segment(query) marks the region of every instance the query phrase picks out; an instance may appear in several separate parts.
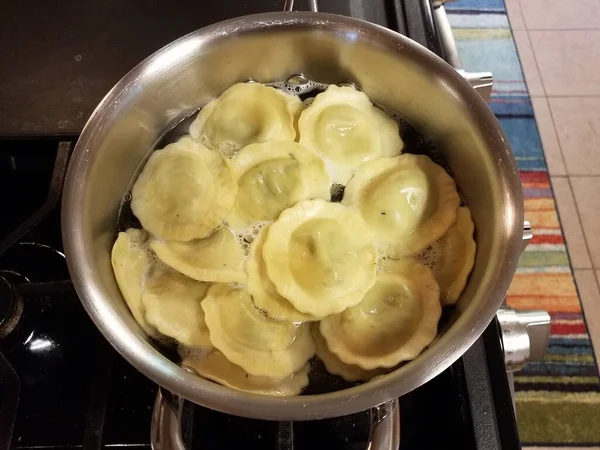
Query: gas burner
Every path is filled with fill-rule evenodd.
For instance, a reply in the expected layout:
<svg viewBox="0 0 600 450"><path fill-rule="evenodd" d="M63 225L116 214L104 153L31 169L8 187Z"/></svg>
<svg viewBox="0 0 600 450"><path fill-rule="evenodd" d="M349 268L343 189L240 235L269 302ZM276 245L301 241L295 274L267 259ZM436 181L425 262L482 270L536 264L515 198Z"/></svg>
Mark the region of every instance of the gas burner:
<svg viewBox="0 0 600 450"><path fill-rule="evenodd" d="M155 449L168 450L176 450L236 448L274 448L284 450L293 449L297 450L316 448L341 448L345 445L349 448L371 450L398 449L400 444L400 416L398 400L394 400L363 412L347 416L325 420L292 422L278 422L249 419L228 415L193 404L159 388L154 407L151 429L151 447ZM226 432L235 428L235 433Z"/></svg>
<svg viewBox="0 0 600 450"><path fill-rule="evenodd" d="M0 340L6 337L14 330L22 315L23 309L23 304L21 299L17 294L12 284L4 277L0 274Z"/></svg>
<svg viewBox="0 0 600 450"><path fill-rule="evenodd" d="M20 242L7 249L0 257L0 275L16 285L32 282L48 282L69 279L69 275L65 255L60 251L48 245L36 242Z"/></svg>

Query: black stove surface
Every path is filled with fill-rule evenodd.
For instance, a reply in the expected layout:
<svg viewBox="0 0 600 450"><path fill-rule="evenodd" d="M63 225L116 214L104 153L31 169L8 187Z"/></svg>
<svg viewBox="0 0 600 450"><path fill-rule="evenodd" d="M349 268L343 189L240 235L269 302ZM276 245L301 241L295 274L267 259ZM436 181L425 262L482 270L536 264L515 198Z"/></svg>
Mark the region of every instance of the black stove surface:
<svg viewBox="0 0 600 450"><path fill-rule="evenodd" d="M199 2L182 1L173 20L146 39L139 39L141 29L150 30L170 3L156 0L146 7L130 2L105 2L98 6L94 20L85 1L51 6L29 0L12 4L3 2L0 12L7 8L16 22L35 6L33 21L18 32L24 33L38 21L45 20L35 48L28 43L21 49L32 56L28 69L18 66L0 82L0 104L39 97L39 104L26 103L7 121L5 108L0 109L0 134L17 133L18 137L0 140L0 203L4 210L0 224L0 449L38 450L77 448L88 450L116 447L150 448L150 421L157 387L126 362L102 337L81 306L70 282L62 249L60 229L60 197L66 165L73 147L78 133L91 109L116 80L143 57L175 37L214 21L247 13L281 9L282 1L233 2L211 2L211 8L201 7ZM492 323L482 338L448 370L400 400L401 449L457 448L466 449L502 449L520 448L496 323ZM183 427L185 444L190 449L365 449L368 432L368 412L333 420L296 423L265 422L238 418L187 404L190 413ZM408 35L439 54L439 46L426 0L383 0L376 2L353 0L320 1L322 10L369 19ZM77 97L82 104L73 109L74 97L57 95L79 76L77 72L60 72L62 62L55 58L53 67L33 57L55 45L89 45L90 33L97 33L97 53L86 70L96 74L91 78L82 77ZM10 77L46 67L51 76L35 90L28 91ZM116 55L104 43L122 37L124 18L131 19L127 33L137 32L138 39ZM64 27L48 18L56 17L56 7L69 9ZM66 117L73 122L66 128L57 127L54 122ZM26 126L34 117L41 117L37 131ZM0 55L5 55L8 43L0 39ZM62 136L30 138L37 133ZM281 429L287 430L286 439L281 440ZM94 23L103 24L102 30L90 26Z"/></svg>

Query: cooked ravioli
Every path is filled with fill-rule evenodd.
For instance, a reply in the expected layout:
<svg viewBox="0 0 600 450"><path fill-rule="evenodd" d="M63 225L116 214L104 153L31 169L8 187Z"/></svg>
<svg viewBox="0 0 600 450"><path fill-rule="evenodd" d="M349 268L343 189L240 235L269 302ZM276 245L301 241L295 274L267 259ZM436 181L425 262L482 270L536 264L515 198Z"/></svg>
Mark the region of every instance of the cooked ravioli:
<svg viewBox="0 0 600 450"><path fill-rule="evenodd" d="M157 336L156 330L146 321L142 304L142 289L145 277L147 272L151 266L151 257L146 246L148 238L148 234L144 230L131 228L124 232L120 232L112 248L111 259L113 269L116 280L122 295L132 314L137 322L148 335L155 337Z"/></svg>
<svg viewBox="0 0 600 450"><path fill-rule="evenodd" d="M185 275L198 281L213 282L245 282L244 262L245 256L243 250L233 234L228 228L222 226L205 239L185 242L171 241L162 241L154 238L150 240L150 245L160 260L169 266Z"/></svg>
<svg viewBox="0 0 600 450"><path fill-rule="evenodd" d="M302 368L315 353L314 343L307 325L269 319L254 306L250 294L244 289L225 284L216 284L211 286L202 305L212 344L225 355L228 360L242 368L251 375L280 379L289 376Z"/></svg>
<svg viewBox="0 0 600 450"><path fill-rule="evenodd" d="M326 91L316 96L314 100L301 114L298 124L300 136L299 142L316 151L325 158L334 183L345 185L351 177L353 172L361 163L383 156L394 156L399 154L404 146L400 137L398 124L390 117L372 105L368 97L362 92L347 86L342 87L330 85Z"/></svg>
<svg viewBox="0 0 600 450"><path fill-rule="evenodd" d="M300 200L319 198L329 200L331 182L323 161L312 151L295 142L286 142L271 141L245 146L231 161L232 171L239 187L233 211L227 219L230 226L244 228L255 222L275 220L283 210L292 206Z"/></svg>
<svg viewBox="0 0 600 450"><path fill-rule="evenodd" d="M279 294L271 281L267 276L266 269L262 254L264 242L266 237L269 226L265 226L260 232L253 241L246 266L247 275L247 288L253 300L255 306L260 309L265 311L272 319L294 322L300 322L318 320L318 319L308 314L302 313L295 309L293 305Z"/></svg>
<svg viewBox="0 0 600 450"><path fill-rule="evenodd" d="M277 396L291 396L300 394L303 388L307 386L309 381L308 377L309 365L307 364L298 371L288 376L281 379L277 379L261 376L250 375L245 370L229 361L219 350L213 350L210 354L196 358L187 357L182 360L182 364L195 370L198 375L218 383L238 390L261 394Z"/></svg>
<svg viewBox="0 0 600 450"><path fill-rule="evenodd" d="M223 92L220 96L203 107L195 120L190 127L190 133L193 138L201 142L210 148L220 150L230 156L243 147L249 144L268 141L294 141L296 137L295 123L303 106L299 98L285 93L277 89L253 82L235 84Z"/></svg>
<svg viewBox="0 0 600 450"><path fill-rule="evenodd" d="M201 347L212 346L204 317L204 312L201 307L201 303L207 293L208 284L194 280L168 268L156 267L147 274L142 300L146 320L162 334L172 338L184 345L192 347Z"/></svg>
<svg viewBox="0 0 600 450"><path fill-rule="evenodd" d="M164 148L153 152L133 187L131 205L132 210L145 229L155 236L165 240L187 241L206 237L217 227L233 206L236 193L236 188L229 167L219 154L204 148L188 136L184 136L179 141Z"/></svg>
<svg viewBox="0 0 600 450"><path fill-rule="evenodd" d="M339 314L330 316L321 321L320 330L327 343L329 350L345 363L356 365L366 370L371 370L381 367L391 368L401 362L415 358L435 338L437 331L437 324L441 314L439 287L430 269L409 258L404 260L394 262L388 261L385 270L378 273L377 280L361 302Z"/></svg>
<svg viewBox="0 0 600 450"><path fill-rule="evenodd" d="M371 236L359 214L338 203L331 203L321 200L309 200L300 202L293 207L284 211L276 221L271 224L263 248L263 257L268 277L274 284L278 293L285 298L299 311L320 318L343 311L347 307L357 304L371 287L375 281L376 265L376 252Z"/></svg>
<svg viewBox="0 0 600 450"><path fill-rule="evenodd" d="M398 258L418 253L442 236L455 221L460 199L453 179L439 166L428 157L423 155L404 154L393 158L383 158L365 163L359 167L354 176L346 187L342 203L358 211L366 223L383 253L393 258Z"/></svg>
<svg viewBox="0 0 600 450"><path fill-rule="evenodd" d="M312 327L313 338L315 342L316 350L316 355L324 364L328 372L334 375L337 375L350 382L363 381L367 381L378 375L386 373L386 369L365 370L358 366L344 363L334 354L329 349L319 330L318 323Z"/></svg>
<svg viewBox="0 0 600 450"><path fill-rule="evenodd" d="M455 224L449 229L440 242L441 248L441 255L437 269L437 277L440 287L442 303L446 305L455 304L466 285L468 277L473 267L476 250L476 245L473 238L474 226L469 209L461 206L458 210Z"/></svg>

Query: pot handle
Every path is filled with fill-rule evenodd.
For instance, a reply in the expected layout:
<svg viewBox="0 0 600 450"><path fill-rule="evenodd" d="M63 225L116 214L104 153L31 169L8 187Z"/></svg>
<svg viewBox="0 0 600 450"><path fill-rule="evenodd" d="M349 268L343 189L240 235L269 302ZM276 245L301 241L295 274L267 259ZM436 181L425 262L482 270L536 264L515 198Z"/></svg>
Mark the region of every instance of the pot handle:
<svg viewBox="0 0 600 450"><path fill-rule="evenodd" d="M310 11L313 12L318 12L318 0L308 0L308 6ZM294 4L294 0L285 0L283 11L292 11L293 9Z"/></svg>
<svg viewBox="0 0 600 450"><path fill-rule="evenodd" d="M444 1L441 1L434 4L433 18L437 26L438 34L444 58L458 73L464 77L467 82L487 101L491 94L493 82L493 78L491 72L467 72L462 67L462 62L459 56L454 38L451 29L445 9L443 5Z"/></svg>

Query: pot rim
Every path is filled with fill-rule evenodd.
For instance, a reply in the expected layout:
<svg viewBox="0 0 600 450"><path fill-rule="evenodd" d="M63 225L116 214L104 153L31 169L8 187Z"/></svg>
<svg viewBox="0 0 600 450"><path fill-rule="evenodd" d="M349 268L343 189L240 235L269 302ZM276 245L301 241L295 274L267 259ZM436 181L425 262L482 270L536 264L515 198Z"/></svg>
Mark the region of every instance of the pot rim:
<svg viewBox="0 0 600 450"><path fill-rule="evenodd" d="M227 20L197 30L172 42L141 62L118 82L102 100L87 122L78 141L69 165L62 202L62 234L69 270L76 290L84 307L97 327L114 348L137 369L162 387L193 402L226 413L255 418L279 420L308 420L340 416L358 412L398 397L418 387L436 376L457 360L479 337L492 319L502 302L516 268L516 258L506 258L501 268L511 277L497 277L489 288L497 294L483 302L473 302L467 309L474 309L467 318L462 314L451 328L440 336L435 345L426 349L419 357L385 376L351 388L325 394L288 397L274 397L237 391L192 374L174 363L152 346L141 330L132 330L111 306L111 300L102 295L95 282L90 282L91 268L82 250L86 245L81 214L74 213L83 205L86 179L91 165L89 154L107 117L107 110L123 91L143 79L145 73L161 68L169 52L193 53L210 40L237 33L280 26L317 27L327 29L338 27L358 29L372 40L387 46L392 42L440 73L446 82L466 101L479 117L483 127L500 139L494 139L493 145L506 150L506 139L496 119L478 93L450 66L432 52L406 37L386 28L358 19L331 14L293 11L256 14ZM506 254L520 253L522 225L522 207L517 206L520 198L510 197L511 201L516 203L514 219L505 225L511 237ZM514 172L517 164L512 160L513 167L506 167ZM463 335L459 337L458 328L463 329Z"/></svg>

